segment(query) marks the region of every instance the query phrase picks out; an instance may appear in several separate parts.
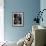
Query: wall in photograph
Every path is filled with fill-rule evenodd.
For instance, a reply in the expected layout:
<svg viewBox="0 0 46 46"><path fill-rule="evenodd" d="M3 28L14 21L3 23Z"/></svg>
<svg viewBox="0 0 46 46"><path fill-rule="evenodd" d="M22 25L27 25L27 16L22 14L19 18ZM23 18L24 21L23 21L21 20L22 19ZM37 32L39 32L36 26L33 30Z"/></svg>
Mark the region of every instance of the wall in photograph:
<svg viewBox="0 0 46 46"><path fill-rule="evenodd" d="M17 41L21 38L23 38L30 30L31 32L32 26L32 22L34 18L35 17L36 17L35 11L36 13L39 8L40 10L40 0L4 0L4 7L5 5L4 10L4 29L5 27L4 32L4 34L5 38L4 36L5 40L10 41ZM24 27L13 27L12 24L12 13L13 11L20 12L24 12Z"/></svg>
<svg viewBox="0 0 46 46"><path fill-rule="evenodd" d="M43 12L42 18L43 16L43 23L41 20L40 25L42 25L46 27L46 10ZM46 0L41 0L40 3L40 10L43 11L41 10L46 9L46 7L45 3L46 5Z"/></svg>

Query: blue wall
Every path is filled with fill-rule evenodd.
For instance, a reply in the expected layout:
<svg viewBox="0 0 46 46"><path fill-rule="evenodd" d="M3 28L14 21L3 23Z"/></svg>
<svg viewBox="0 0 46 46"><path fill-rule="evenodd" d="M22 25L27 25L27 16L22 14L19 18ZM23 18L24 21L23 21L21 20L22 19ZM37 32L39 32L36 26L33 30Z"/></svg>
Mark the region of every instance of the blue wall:
<svg viewBox="0 0 46 46"><path fill-rule="evenodd" d="M17 41L21 38L25 36L30 30L31 32L33 18L37 16L36 15L35 12L38 11L39 11L40 7L40 0L4 0L5 3L4 4L5 8L4 6L4 26L5 30L4 28L5 32L4 34L5 36L5 40L10 41ZM13 11L17 11L20 12L20 11L24 12L24 27L12 27L12 13Z"/></svg>
<svg viewBox="0 0 46 46"><path fill-rule="evenodd" d="M46 10L43 12L42 18L43 16L43 21L44 22L40 21L40 25L45 26L46 28ZM40 10L43 11L41 10L46 9L46 4L46 0L41 0L40 3Z"/></svg>

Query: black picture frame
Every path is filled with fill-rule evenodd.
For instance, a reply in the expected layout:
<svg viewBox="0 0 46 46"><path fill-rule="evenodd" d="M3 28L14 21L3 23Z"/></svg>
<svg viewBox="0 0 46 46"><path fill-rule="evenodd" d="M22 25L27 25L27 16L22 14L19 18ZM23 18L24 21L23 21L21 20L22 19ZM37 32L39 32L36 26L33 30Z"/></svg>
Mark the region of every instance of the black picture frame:
<svg viewBox="0 0 46 46"><path fill-rule="evenodd" d="M12 12L12 26L17 27L23 27L24 25L24 12Z"/></svg>

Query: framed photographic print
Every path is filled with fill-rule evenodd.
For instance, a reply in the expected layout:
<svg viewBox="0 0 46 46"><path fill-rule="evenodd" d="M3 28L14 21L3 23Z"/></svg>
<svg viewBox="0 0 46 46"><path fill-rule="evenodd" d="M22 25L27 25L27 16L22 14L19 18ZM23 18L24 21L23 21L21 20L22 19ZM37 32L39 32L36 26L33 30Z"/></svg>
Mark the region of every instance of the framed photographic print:
<svg viewBox="0 0 46 46"><path fill-rule="evenodd" d="M15 26L24 26L24 12L13 12L12 15L12 25Z"/></svg>

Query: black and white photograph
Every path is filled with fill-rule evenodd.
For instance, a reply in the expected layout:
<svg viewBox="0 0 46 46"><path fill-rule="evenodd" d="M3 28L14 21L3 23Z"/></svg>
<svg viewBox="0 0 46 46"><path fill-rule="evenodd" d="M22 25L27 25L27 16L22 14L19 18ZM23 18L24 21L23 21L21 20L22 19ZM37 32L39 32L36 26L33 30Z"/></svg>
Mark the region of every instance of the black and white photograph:
<svg viewBox="0 0 46 46"><path fill-rule="evenodd" d="M24 22L24 13L22 12L13 12L12 17L13 15L12 19L13 19L12 21L13 23L12 22L13 26L23 26Z"/></svg>

